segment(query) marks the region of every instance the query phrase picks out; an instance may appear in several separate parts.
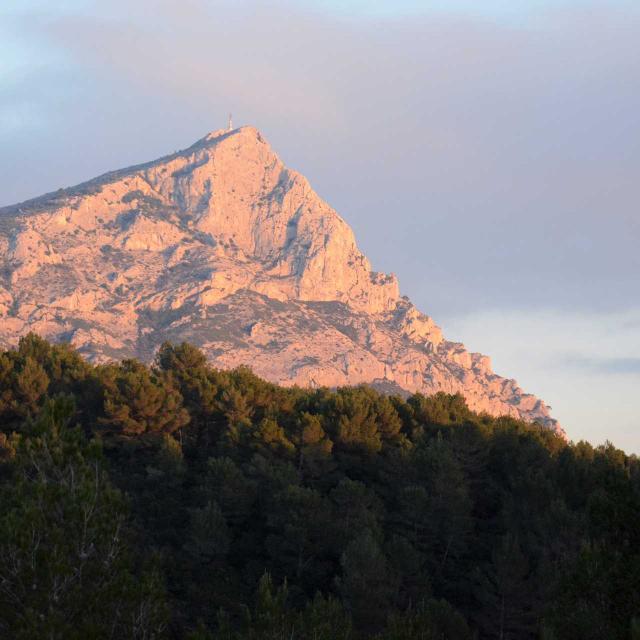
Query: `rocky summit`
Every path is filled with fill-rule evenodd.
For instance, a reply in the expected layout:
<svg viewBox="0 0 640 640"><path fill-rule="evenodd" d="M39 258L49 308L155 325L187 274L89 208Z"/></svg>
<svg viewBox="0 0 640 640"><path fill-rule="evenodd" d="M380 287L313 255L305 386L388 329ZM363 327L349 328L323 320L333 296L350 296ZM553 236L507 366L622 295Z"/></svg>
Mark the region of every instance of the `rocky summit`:
<svg viewBox="0 0 640 640"><path fill-rule="evenodd" d="M306 178L285 166L256 128L248 127L213 132L187 149L148 163L112 172L88 182L0 210L0 342L10 346L29 330L54 341L69 341L95 362L133 356L149 362L162 341L189 342L203 350L213 365L224 368L247 364L259 375L283 385L336 386L368 383L389 392L462 393L473 410L537 421L562 433L543 401L523 391L515 381L494 374L487 356L468 352L462 344L445 340L439 327L401 294L395 276L375 272L358 248L350 226L314 192Z"/></svg>

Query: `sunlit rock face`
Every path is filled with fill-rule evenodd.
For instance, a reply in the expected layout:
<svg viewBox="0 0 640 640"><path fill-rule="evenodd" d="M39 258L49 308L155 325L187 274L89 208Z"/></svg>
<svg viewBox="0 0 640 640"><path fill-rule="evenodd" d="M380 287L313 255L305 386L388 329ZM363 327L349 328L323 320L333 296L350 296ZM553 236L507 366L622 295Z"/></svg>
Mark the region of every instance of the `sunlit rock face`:
<svg viewBox="0 0 640 640"><path fill-rule="evenodd" d="M188 341L203 349L214 366L231 367L245 363L263 377L284 385L326 386L369 383L400 392L461 392L473 410L534 420L560 431L543 401L523 392L514 381L494 374L488 357L466 351L462 344L447 341L438 326L400 294L395 276L373 272L346 222L314 192L305 177L286 167L253 126L211 133L186 150L146 164L112 172L81 185L0 210L0 341L9 346L30 330L55 341L70 341L85 355L97 361L133 356L149 361L162 341Z"/></svg>

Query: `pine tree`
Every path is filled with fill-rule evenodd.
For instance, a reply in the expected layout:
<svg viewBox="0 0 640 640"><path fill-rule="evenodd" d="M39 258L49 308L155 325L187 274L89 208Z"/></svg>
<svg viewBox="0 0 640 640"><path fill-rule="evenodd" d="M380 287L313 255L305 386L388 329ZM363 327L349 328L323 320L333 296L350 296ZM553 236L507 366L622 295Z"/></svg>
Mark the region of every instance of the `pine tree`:
<svg viewBox="0 0 640 640"><path fill-rule="evenodd" d="M397 580L390 569L386 557L371 532L365 531L348 546L342 557L342 576L338 581L338 587L344 603L350 612L357 627L370 632L377 631L383 627L389 613L394 607L397 590Z"/></svg>
<svg viewBox="0 0 640 640"><path fill-rule="evenodd" d="M68 421L74 410L73 403L64 397L47 403L39 419L27 429L28 435L22 439L12 466L12 482L3 484L1 499L4 509L0 517L0 636L23 640L41 638L66 640L119 637L138 638L161 638L164 630L162 593L157 577L149 573L135 578L126 542L127 507L122 495L112 487L106 474L100 449L96 442L86 442L80 430L69 426Z"/></svg>
<svg viewBox="0 0 640 640"><path fill-rule="evenodd" d="M98 370L98 375L103 391L103 415L100 420L105 432L123 437L172 433L179 430L189 422L189 415L182 405L182 397L172 384L170 377L149 369L136 360L124 360L120 365L107 365Z"/></svg>

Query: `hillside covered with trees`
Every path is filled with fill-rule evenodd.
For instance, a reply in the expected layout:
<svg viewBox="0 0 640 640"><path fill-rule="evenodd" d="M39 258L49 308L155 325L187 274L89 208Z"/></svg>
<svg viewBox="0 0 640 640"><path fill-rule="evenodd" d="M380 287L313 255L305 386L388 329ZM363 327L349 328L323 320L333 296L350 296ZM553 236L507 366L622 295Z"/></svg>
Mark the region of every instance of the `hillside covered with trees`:
<svg viewBox="0 0 640 640"><path fill-rule="evenodd" d="M572 639L640 639L640 462L611 445L568 444L545 427L470 412L461 396L386 396L366 387L330 389L282 388L259 379L246 368L223 372L209 367L203 354L187 344L162 346L152 368L132 359L100 366L87 363L68 345L52 345L30 333L16 349L0 353L0 637L19 640L117 638L215 640L359 640Z"/></svg>

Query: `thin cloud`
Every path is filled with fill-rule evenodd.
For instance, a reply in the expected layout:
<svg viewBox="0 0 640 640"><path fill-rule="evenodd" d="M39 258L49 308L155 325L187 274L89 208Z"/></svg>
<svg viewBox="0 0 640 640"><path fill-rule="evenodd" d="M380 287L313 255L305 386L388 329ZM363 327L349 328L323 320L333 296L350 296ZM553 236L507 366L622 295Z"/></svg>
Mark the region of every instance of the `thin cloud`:
<svg viewBox="0 0 640 640"><path fill-rule="evenodd" d="M582 355L574 354L569 354L560 360L561 366L577 369L598 374L608 374L640 376L640 357L586 357Z"/></svg>

